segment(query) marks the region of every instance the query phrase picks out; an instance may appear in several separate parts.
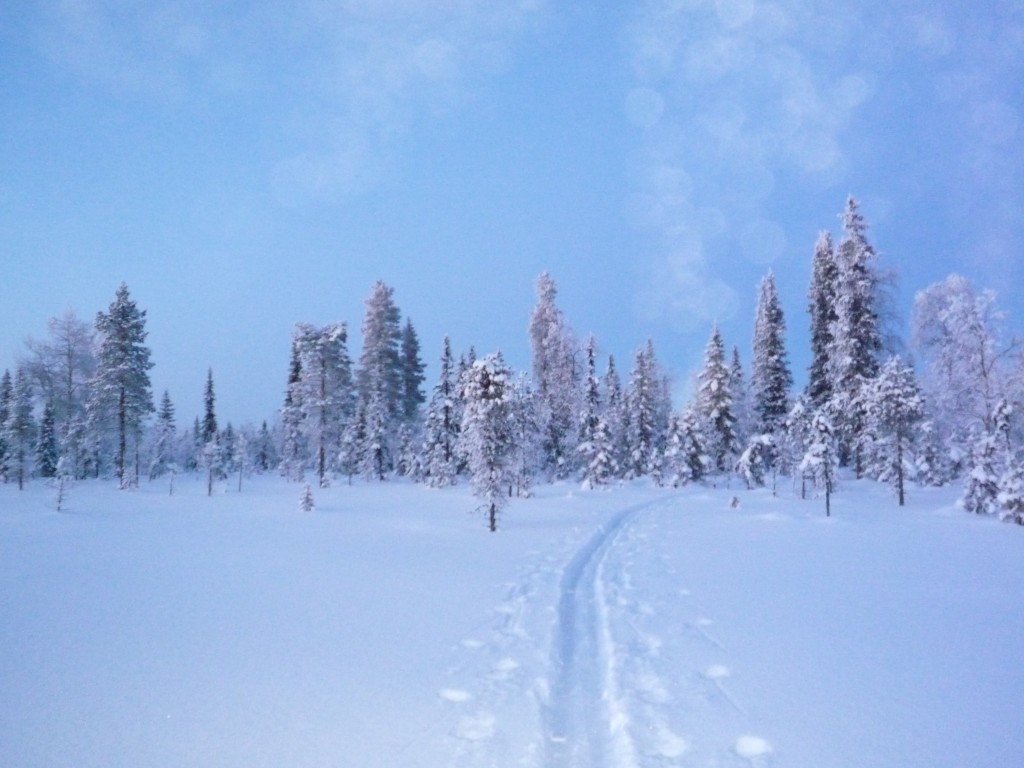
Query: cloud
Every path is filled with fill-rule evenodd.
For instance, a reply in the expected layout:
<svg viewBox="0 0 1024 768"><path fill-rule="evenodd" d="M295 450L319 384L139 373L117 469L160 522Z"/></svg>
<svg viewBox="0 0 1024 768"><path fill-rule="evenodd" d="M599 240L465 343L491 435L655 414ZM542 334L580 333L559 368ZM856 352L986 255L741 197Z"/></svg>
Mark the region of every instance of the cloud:
<svg viewBox="0 0 1024 768"><path fill-rule="evenodd" d="M49 7L39 34L40 44L60 69L116 94L173 106L196 103L202 108L238 93L264 101L269 121L276 122L278 154L268 169L268 183L277 200L290 206L342 196L370 188L385 167L394 143L421 115L444 111L458 104L463 91L502 68L514 43L544 6L540 0L497 0L481 3L452 0L302 0L285 4L270 2L228 5L155 0L144 3L96 0L64 0Z"/></svg>
<svg viewBox="0 0 1024 768"><path fill-rule="evenodd" d="M626 119L639 129L632 175L637 192L630 200L638 223L651 235L654 265L648 271L648 281L658 287L642 292L674 325L685 326L726 319L738 304L728 281L737 277L736 256L757 267L783 258L790 238L771 210L782 177L825 188L843 178L850 163L843 141L852 119L874 98L873 75L854 60L837 57L831 47L852 29L836 30L831 7L815 11L807 3L790 0L646 0L635 15L629 35L634 82L626 99ZM687 178L685 194L664 179ZM674 291L689 298L677 301L664 298ZM824 29L834 40L817 39ZM679 245L679 232L686 232L685 244Z"/></svg>

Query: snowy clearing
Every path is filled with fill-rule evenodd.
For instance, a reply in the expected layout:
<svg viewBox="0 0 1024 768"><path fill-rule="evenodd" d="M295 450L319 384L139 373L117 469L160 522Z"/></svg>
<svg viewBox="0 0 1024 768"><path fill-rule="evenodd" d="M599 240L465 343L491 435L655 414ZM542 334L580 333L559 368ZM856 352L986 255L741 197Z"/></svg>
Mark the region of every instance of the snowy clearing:
<svg viewBox="0 0 1024 768"><path fill-rule="evenodd" d="M569 485L541 486L535 499L513 501L491 535L466 487L437 491L399 482L315 490L316 511L298 512L299 485L257 477L244 490L207 497L201 481L180 479L173 498L162 483L123 493L106 484L81 483L72 490L68 512L55 512L52 491L37 482L23 492L0 486L0 682L0 765L49 767L242 766L791 766L889 768L1024 764L1024 738L1016 715L1024 709L1024 666L1017 662L1024 633L1024 530L955 510L955 489L913 490L908 508L898 509L882 485L846 482L826 520L821 502L797 500L788 492L627 487L584 493Z"/></svg>

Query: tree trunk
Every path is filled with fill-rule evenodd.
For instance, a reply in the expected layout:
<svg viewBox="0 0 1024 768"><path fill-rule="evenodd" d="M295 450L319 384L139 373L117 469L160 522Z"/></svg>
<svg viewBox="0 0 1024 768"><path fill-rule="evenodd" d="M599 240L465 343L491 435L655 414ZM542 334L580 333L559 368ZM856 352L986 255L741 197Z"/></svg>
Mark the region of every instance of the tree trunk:
<svg viewBox="0 0 1024 768"><path fill-rule="evenodd" d="M125 467L127 448L127 415L126 392L122 386L119 393L118 416L118 453L117 468L120 485L122 489L126 487L126 482Z"/></svg>
<svg viewBox="0 0 1024 768"><path fill-rule="evenodd" d="M903 440L902 431L898 429L896 434L897 446L897 479L898 505L902 507L905 503L904 480L903 455Z"/></svg>

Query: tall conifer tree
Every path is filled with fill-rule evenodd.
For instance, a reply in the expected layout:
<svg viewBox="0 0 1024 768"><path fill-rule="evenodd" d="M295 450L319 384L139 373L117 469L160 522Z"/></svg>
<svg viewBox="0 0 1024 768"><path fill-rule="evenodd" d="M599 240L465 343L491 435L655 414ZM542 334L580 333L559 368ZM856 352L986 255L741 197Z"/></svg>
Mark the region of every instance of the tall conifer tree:
<svg viewBox="0 0 1024 768"><path fill-rule="evenodd" d="M750 387L755 433L776 435L789 412L789 396L793 381L789 367L785 345L786 326L775 283L774 274L770 271L760 282L753 340L753 357Z"/></svg>
<svg viewBox="0 0 1024 768"><path fill-rule="evenodd" d="M542 431L542 450L543 468L551 477L566 478L573 471L577 420L580 391L579 385L580 373L576 367L577 344L563 314L556 304L557 288L553 279L545 272L540 275L536 282L537 302L531 314L529 328L531 346L534 387L540 406L540 427Z"/></svg>
<svg viewBox="0 0 1024 768"><path fill-rule="evenodd" d="M811 356L806 392L811 406L817 408L828 402L832 394L831 366L830 362L833 346L833 328L836 321L836 305L838 286L838 269L831 234L822 231L815 246L812 268L812 280L808 295L809 301L808 309L810 316Z"/></svg>
<svg viewBox="0 0 1024 768"><path fill-rule="evenodd" d="M695 407L696 414L703 424L704 442L714 471L722 473L731 468L732 458L738 451L739 445L735 429L735 419L729 381L729 370L726 364L724 346L717 324L713 329L706 348L703 367L698 377L698 388Z"/></svg>
<svg viewBox="0 0 1024 768"><path fill-rule="evenodd" d="M150 349L144 344L148 333L145 329L146 310L140 310L130 296L126 283L121 283L107 313L97 313L96 328L100 338L96 371L91 385L90 400L91 422L95 429L113 432L116 442L114 466L122 488L131 486L138 473L132 473L128 458L129 441L134 441L137 459L141 425L146 416L154 410L149 374L153 364L150 360Z"/></svg>

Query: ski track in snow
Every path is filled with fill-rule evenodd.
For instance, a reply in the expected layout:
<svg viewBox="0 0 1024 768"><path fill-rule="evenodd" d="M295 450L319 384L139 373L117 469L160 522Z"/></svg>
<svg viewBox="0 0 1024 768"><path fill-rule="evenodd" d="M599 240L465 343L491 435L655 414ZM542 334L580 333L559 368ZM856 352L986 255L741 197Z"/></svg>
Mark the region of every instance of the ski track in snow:
<svg viewBox="0 0 1024 768"><path fill-rule="evenodd" d="M678 514L671 499L660 499L618 511L577 549L535 554L492 612L493 620L454 647L448 683L436 695L448 713L443 717L455 768L482 766L525 766L532 768L637 768L669 766L769 767L773 748L764 738L751 734L747 709L728 687L734 674L726 645L717 638L710 613L687 588L655 595L646 585L633 580L671 572L674 554L659 547L658 522L660 514Z"/></svg>
<svg viewBox="0 0 1024 768"><path fill-rule="evenodd" d="M558 619L551 659L553 679L545 712L545 731L547 739L547 765L551 768L578 766L629 766L635 763L633 745L629 735L629 719L618 691L614 653L603 574L605 557L623 529L645 505L623 510L602 527L576 554L565 570L561 582L557 612Z"/></svg>

